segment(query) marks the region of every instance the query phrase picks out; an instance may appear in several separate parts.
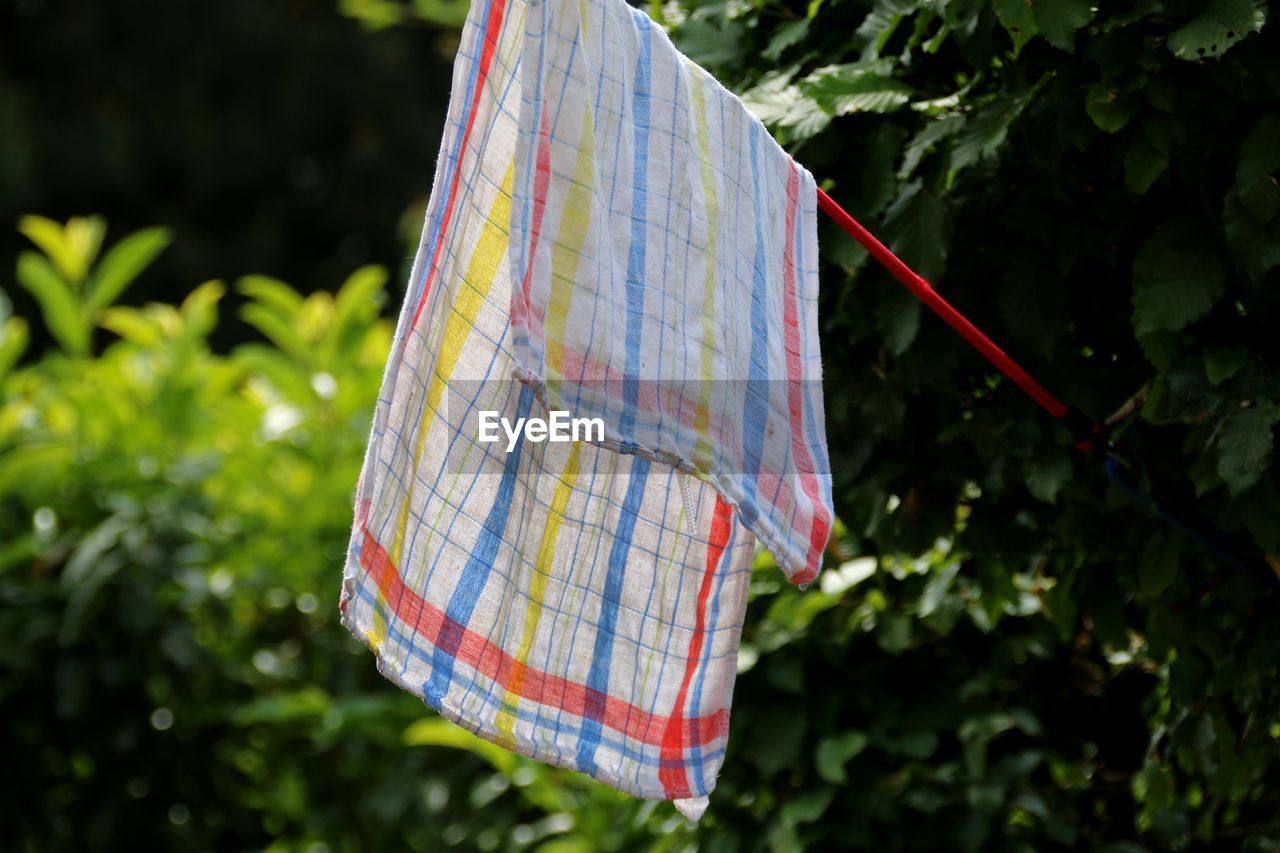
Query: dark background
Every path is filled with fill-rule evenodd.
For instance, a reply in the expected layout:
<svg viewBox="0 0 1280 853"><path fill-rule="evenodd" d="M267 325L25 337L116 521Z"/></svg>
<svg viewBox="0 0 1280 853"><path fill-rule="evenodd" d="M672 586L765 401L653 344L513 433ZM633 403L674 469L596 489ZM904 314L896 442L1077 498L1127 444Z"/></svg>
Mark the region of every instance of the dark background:
<svg viewBox="0 0 1280 853"><path fill-rule="evenodd" d="M365 34L361 22L341 15L332 0L177 2L130 0L122 2L7 0L0 7L0 224L0 258L12 258L27 242L12 226L21 215L34 212L62 221L73 215L104 214L111 228L107 243L139 227L164 223L174 230L174 244L130 290L124 302L176 301L200 281L258 273L279 277L303 291L334 288L358 265L375 261L392 269L392 292L402 291L400 270L412 256L431 179L448 95L456 32L416 23ZM243 326L222 324L218 341L225 345L247 334ZM14 287L17 314L34 315L28 294Z"/></svg>

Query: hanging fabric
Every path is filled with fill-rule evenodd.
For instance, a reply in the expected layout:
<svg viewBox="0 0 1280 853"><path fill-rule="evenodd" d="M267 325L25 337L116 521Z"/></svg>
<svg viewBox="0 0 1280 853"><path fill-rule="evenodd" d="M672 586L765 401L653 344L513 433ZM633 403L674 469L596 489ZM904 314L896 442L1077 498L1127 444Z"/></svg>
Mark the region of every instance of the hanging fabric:
<svg viewBox="0 0 1280 853"><path fill-rule="evenodd" d="M380 672L462 726L513 751L583 772L637 796L673 800L689 816L700 815L724 758L738 647L757 540L795 583L808 584L819 570L832 519L817 332L816 186L735 97L676 50L659 27L621 0L475 0L463 32L431 201L380 395L360 480L341 598L344 624L374 651ZM547 441L559 412L599 428L589 440ZM485 440L484 424L543 426L509 431L510 441Z"/></svg>

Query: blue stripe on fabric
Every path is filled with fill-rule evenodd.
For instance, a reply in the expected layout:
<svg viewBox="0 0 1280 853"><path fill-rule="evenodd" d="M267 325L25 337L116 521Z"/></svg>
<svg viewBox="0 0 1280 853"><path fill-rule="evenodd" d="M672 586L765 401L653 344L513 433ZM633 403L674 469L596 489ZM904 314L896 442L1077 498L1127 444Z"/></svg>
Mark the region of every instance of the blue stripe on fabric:
<svg viewBox="0 0 1280 853"><path fill-rule="evenodd" d="M514 494L516 475L524 444L523 434L515 448L508 454L494 504L486 518L473 550L459 576L458 583L447 605L446 615L451 622L446 622L435 645L432 674L423 687L424 694L441 702L453 679L453 664L466 626L493 567L509 516ZM522 385L516 418L528 418L534 394L528 385Z"/></svg>
<svg viewBox="0 0 1280 853"><path fill-rule="evenodd" d="M632 190L631 237L626 274L626 315L625 366L622 384L623 409L619 424L619 434L624 452L637 449L634 439L638 402L640 364L640 342L644 319L648 153L651 92L651 50L649 29L638 21L639 51L635 74L632 113L634 128L634 146ZM633 9L633 15L639 19L644 14Z"/></svg>
<svg viewBox="0 0 1280 853"><path fill-rule="evenodd" d="M752 270L751 321L752 332L748 366L748 377L743 410L744 468L744 498L740 506L744 521L750 527L755 527L759 514L758 479L761 466L768 406L768 330L765 245L761 220L764 210L761 198L757 140L763 126L751 123L748 133L755 216L755 251Z"/></svg>
<svg viewBox="0 0 1280 853"><path fill-rule="evenodd" d="M587 690L581 739L577 751L578 768L591 775L596 773L595 754L600 741L601 727L609 685L610 668L625 569L651 463L645 459L636 457L629 475L628 487L621 509L610 553L591 663L586 683Z"/></svg>

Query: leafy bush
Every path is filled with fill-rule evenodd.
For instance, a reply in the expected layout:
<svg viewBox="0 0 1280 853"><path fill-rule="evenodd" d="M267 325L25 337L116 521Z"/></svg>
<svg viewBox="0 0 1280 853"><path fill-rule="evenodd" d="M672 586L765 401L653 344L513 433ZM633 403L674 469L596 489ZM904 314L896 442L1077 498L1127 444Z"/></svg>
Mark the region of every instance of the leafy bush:
<svg viewBox="0 0 1280 853"><path fill-rule="evenodd" d="M215 280L198 286L179 306L110 307L98 295L105 280L117 296L130 281L112 277L125 258L163 242L158 230L131 234L93 265L104 227L98 220L74 220L64 227L28 218L22 225L44 251L19 257L18 280L38 294L48 326L65 348L7 375L0 401L0 631L14 640L0 654L0 722L19 746L3 793L6 836L30 849L140 845L147 848L218 849L321 843L351 849L434 848L441 838L492 846L509 837L525 848L547 837L590 839L590 846L619 849L644 829L653 810L594 784L509 755L427 715L422 703L377 677L367 652L338 625L334 608L351 517L352 494L392 328L379 314L386 274L376 266L356 270L338 292L301 296L283 283L258 275L240 279L244 320L270 340L218 356L206 346L225 287ZM20 320L6 318L0 350L11 364L24 337ZM88 353L94 325L117 336L98 356ZM634 817L619 827L618 811Z"/></svg>
<svg viewBox="0 0 1280 853"><path fill-rule="evenodd" d="M1119 411L1116 447L1124 476L1196 525L1240 564L1216 558L1158 518L929 316L838 231L824 231L824 344L839 526L819 585L799 593L762 556L752 588L726 770L702 824L480 743L383 681L333 613L355 482L391 329L378 310L386 274L363 267L335 294L302 295L261 275L239 280L243 320L266 338L221 355L207 345L225 287L206 282L176 305L112 306L165 240L161 231L125 238L98 260L102 223L22 221L38 250L18 257L16 282L34 293L60 349L19 364L29 331L0 298L0 599L0 722L15 743L0 810L6 841L21 849L141 845L171 848L585 850L862 848L1122 851L1280 845L1280 624L1275 619L1280 503L1272 446L1280 399L1275 369L1280 57L1266 7L1254 0L1137 0L1100 10L1078 0L928 2L680 3L651 6L685 51L737 88L829 190L1053 388L1099 421Z"/></svg>

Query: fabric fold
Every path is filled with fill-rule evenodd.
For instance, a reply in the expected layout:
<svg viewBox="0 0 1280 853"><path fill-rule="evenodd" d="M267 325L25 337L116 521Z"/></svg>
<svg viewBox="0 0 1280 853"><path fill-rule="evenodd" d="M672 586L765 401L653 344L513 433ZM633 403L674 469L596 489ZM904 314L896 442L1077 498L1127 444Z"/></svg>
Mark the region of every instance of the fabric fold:
<svg viewBox="0 0 1280 853"><path fill-rule="evenodd" d="M817 335L816 185L811 175L782 150L736 97L679 52L646 14L617 0L531 0L526 17L522 68L521 143L517 146L512 261L524 284L513 300L511 315L518 376L532 383L549 406L603 418L608 447L677 466L714 485L797 584L810 582L818 571L832 519Z"/></svg>

